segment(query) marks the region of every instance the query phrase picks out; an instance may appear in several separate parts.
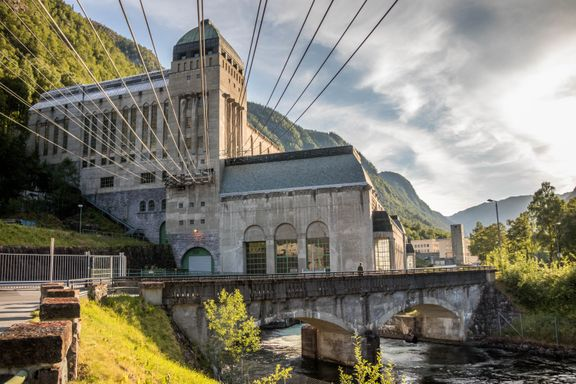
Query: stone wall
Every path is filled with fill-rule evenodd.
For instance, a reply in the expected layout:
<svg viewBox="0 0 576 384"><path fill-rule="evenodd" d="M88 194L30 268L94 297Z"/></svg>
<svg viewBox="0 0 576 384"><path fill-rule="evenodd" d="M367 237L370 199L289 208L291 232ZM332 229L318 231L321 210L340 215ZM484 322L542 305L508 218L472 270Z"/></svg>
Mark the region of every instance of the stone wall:
<svg viewBox="0 0 576 384"><path fill-rule="evenodd" d="M22 371L26 372L26 383L37 384L64 384L77 378L78 372L77 365L79 341L81 325L80 314L80 306L77 290L64 289L62 283L52 283L41 286L40 323L18 323L13 325L0 336L0 376L8 377Z"/></svg>
<svg viewBox="0 0 576 384"><path fill-rule="evenodd" d="M505 294L500 291L494 284L486 285L483 291L481 300L472 318L468 331L468 338L479 340L489 336L497 334L500 326L504 321L502 318L507 319L511 319L518 315L519 312ZM501 322L499 325L499 317L502 316Z"/></svg>

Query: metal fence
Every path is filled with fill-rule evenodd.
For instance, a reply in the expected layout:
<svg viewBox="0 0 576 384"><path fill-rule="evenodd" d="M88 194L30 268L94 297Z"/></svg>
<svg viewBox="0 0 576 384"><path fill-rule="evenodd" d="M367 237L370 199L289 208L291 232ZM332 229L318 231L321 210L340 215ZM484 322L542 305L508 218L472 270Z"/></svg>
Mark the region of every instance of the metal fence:
<svg viewBox="0 0 576 384"><path fill-rule="evenodd" d="M81 255L22 254L0 253L0 287L23 286L32 286L51 281L68 281L72 280L109 279L126 276L126 257L121 253L117 255L93 255L89 253Z"/></svg>
<svg viewBox="0 0 576 384"><path fill-rule="evenodd" d="M576 320L573 315L564 315L549 313L518 313L511 316L498 312L497 322L490 331L491 336L505 337L521 341L545 343L559 345L574 345L576 342L576 330L574 326Z"/></svg>

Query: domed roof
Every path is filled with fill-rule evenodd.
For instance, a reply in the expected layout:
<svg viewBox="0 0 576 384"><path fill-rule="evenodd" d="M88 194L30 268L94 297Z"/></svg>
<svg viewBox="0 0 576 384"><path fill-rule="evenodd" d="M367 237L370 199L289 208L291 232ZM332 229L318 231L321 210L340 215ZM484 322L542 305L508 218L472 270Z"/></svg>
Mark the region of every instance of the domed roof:
<svg viewBox="0 0 576 384"><path fill-rule="evenodd" d="M176 45L184 44L194 42L199 42L200 38L199 28L197 27L189 31L181 37L178 41ZM209 19L203 20L205 40L216 38L218 38L221 36L218 30L212 23Z"/></svg>

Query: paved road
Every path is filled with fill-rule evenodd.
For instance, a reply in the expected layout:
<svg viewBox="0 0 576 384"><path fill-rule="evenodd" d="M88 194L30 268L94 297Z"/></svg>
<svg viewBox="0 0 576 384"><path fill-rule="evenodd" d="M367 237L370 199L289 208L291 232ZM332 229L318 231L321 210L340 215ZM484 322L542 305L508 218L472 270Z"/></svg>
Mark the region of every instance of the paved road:
<svg viewBox="0 0 576 384"><path fill-rule="evenodd" d="M15 323L29 321L32 317L31 312L39 308L40 290L0 290L0 333Z"/></svg>

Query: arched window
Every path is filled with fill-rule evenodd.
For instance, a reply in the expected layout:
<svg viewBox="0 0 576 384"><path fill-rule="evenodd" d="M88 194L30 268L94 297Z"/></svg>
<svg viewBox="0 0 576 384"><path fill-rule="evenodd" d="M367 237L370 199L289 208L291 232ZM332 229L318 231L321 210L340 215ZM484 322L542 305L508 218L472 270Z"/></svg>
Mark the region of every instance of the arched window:
<svg viewBox="0 0 576 384"><path fill-rule="evenodd" d="M306 259L306 268L310 271L330 271L330 259L329 240L328 227L322 222L314 222L308 226L306 237L307 250Z"/></svg>
<svg viewBox="0 0 576 384"><path fill-rule="evenodd" d="M276 256L275 260L276 268L276 273L298 273L298 258L297 235L296 231L292 225L288 224L282 224L276 229L275 238L275 248Z"/></svg>
<svg viewBox="0 0 576 384"><path fill-rule="evenodd" d="M246 261L246 274L266 274L266 243L265 241L264 232L260 226L251 226L245 231L244 238Z"/></svg>
<svg viewBox="0 0 576 384"><path fill-rule="evenodd" d="M155 209L155 204L154 200L149 200L148 203L148 211L154 211Z"/></svg>
<svg viewBox="0 0 576 384"><path fill-rule="evenodd" d="M141 212L145 212L146 210L146 202L144 201L140 201L139 206L139 211Z"/></svg>

